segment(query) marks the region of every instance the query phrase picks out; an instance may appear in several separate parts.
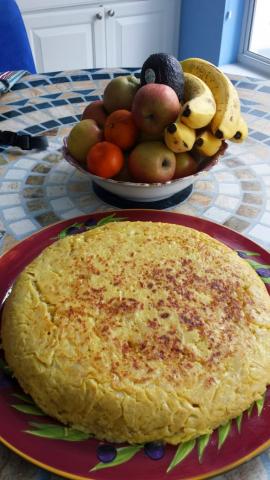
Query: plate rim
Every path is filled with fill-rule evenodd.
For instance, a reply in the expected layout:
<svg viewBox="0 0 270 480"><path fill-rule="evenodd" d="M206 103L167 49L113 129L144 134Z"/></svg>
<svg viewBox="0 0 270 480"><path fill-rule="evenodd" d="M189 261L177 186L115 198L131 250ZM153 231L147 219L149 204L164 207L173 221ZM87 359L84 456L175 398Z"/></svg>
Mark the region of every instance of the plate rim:
<svg viewBox="0 0 270 480"><path fill-rule="evenodd" d="M134 208L130 209L111 209L99 212L95 211L78 216L60 220L42 228L21 240L3 253L0 257L0 270L2 265L3 260L27 240L32 239L50 229L58 225L64 224L71 225L75 222L78 222L84 218L96 216L103 218L103 217L114 213L121 216L126 212L151 213L159 214L164 213L168 218L172 214L185 219L197 219L206 224L209 224L222 230L224 229L236 236L251 243L264 254L270 255L269 251L248 237L226 226L201 217L197 217L172 211L161 211L154 209L143 209ZM78 475L61 470L40 461L19 449L5 439L0 435L0 443L22 458L27 461L54 474L62 476L71 480L95 480L94 478ZM225 466L211 472L202 474L198 476L187 477L183 480L201 480L210 478L230 471L246 463L264 452L270 445L270 431L269 434L269 439L262 444L257 448L251 452L235 461ZM140 221L147 221L145 220L137 220Z"/></svg>
<svg viewBox="0 0 270 480"><path fill-rule="evenodd" d="M64 223L68 223L72 221L76 222L83 218L97 215L98 216L104 216L112 214L121 214L125 212L153 212L161 214L164 213L170 216L171 214L188 219L198 219L198 220L222 229L226 229L234 235L241 237L241 238L250 242L255 246L261 250L265 254L270 255L270 249L269 252L266 248L247 236L227 226L199 216L195 216L174 211L160 210L148 208L135 208L117 209L113 208L108 210L100 211L95 211L66 219L61 219L46 226L42 227L37 231L29 235L24 238L19 240L16 244L7 249L2 255L0 253L0 269L2 261L6 256L8 254L16 249L19 245L32 238L42 233L51 228Z"/></svg>
<svg viewBox="0 0 270 480"><path fill-rule="evenodd" d="M73 480L97 480L92 478L83 476L79 476L53 467L37 460L18 449L8 442L0 435L0 442L14 453L18 455L25 460L52 473L56 474L68 479ZM223 468L215 470L209 474L208 473L193 477L193 476L181 480L203 480L209 479L221 474L231 471L240 466L244 464L263 453L270 445L270 437L268 441L267 441L255 450L249 454L230 464Z"/></svg>

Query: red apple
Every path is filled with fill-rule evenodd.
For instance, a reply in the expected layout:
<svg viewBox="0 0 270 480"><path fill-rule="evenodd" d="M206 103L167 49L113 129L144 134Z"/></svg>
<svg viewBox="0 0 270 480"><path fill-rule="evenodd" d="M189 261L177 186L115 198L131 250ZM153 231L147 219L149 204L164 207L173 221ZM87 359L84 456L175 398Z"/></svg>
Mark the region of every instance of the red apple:
<svg viewBox="0 0 270 480"><path fill-rule="evenodd" d="M167 125L174 122L179 115L181 106L176 93L172 88L164 84L150 83L140 88L135 95L132 106L132 111L135 122L140 130L148 134L154 135L162 134Z"/></svg>
<svg viewBox="0 0 270 480"><path fill-rule="evenodd" d="M87 106L83 112L82 116L82 120L86 119L90 119L95 120L97 124L100 128L104 128L104 126L107 116L107 114L104 108L104 105L102 100L97 100L93 102L92 102Z"/></svg>
<svg viewBox="0 0 270 480"><path fill-rule="evenodd" d="M197 172L198 168L198 165L196 161L189 153L185 152L183 153L176 153L175 155L176 161L176 165L174 174L173 178L175 179L185 177L189 175L192 175Z"/></svg>
<svg viewBox="0 0 270 480"><path fill-rule="evenodd" d="M173 178L175 167L175 154L170 150L161 142L145 142L137 145L132 151L128 160L128 169L133 179L138 182L148 183L165 182Z"/></svg>

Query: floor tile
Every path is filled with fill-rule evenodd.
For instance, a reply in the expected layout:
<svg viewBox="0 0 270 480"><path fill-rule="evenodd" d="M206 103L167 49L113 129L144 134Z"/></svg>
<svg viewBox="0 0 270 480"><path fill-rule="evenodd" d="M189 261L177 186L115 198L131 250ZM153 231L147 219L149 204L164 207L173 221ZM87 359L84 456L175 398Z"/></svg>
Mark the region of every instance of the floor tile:
<svg viewBox="0 0 270 480"><path fill-rule="evenodd" d="M9 193L13 192L17 192L19 191L21 187L21 183L16 181L4 181L0 183L0 193L4 193L5 192Z"/></svg>
<svg viewBox="0 0 270 480"><path fill-rule="evenodd" d="M253 168L257 176L258 175L269 175L270 173L270 164L259 164L253 167ZM269 161L270 159L270 154L269 156Z"/></svg>
<svg viewBox="0 0 270 480"><path fill-rule="evenodd" d="M54 185L46 187L46 195L49 197L59 197L66 193L66 186L64 185Z"/></svg>
<svg viewBox="0 0 270 480"><path fill-rule="evenodd" d="M257 208L253 207L249 205L243 205L245 204L241 205L235 213L240 216L242 216L250 218L254 218L259 215L260 210Z"/></svg>
<svg viewBox="0 0 270 480"><path fill-rule="evenodd" d="M214 177L220 182L234 182L236 181L235 177L236 176L231 173L226 171L222 171L224 172L219 172L214 174Z"/></svg>
<svg viewBox="0 0 270 480"><path fill-rule="evenodd" d="M51 201L52 208L56 210L57 211L67 210L74 207L74 205L72 201L67 197L62 197Z"/></svg>
<svg viewBox="0 0 270 480"><path fill-rule="evenodd" d="M17 220L26 216L25 210L22 207L18 206L19 207L15 207L4 209L3 212L4 218L8 221L12 221Z"/></svg>
<svg viewBox="0 0 270 480"><path fill-rule="evenodd" d="M26 158L22 158L16 162L16 167L24 169L22 168L28 169L34 166L37 163L33 160L31 160Z"/></svg>
<svg viewBox="0 0 270 480"><path fill-rule="evenodd" d="M241 219L237 217L232 216L226 221L225 221L224 225L230 228L239 232L241 232L248 228L250 224L248 221Z"/></svg>
<svg viewBox="0 0 270 480"><path fill-rule="evenodd" d="M239 198L228 196L230 195L218 195L214 202L215 206L217 206L232 210L236 209L239 206L240 200Z"/></svg>
<svg viewBox="0 0 270 480"><path fill-rule="evenodd" d="M27 170L13 169L8 171L7 172L5 176L5 179L11 180L9 179L19 180L24 179L28 173Z"/></svg>
<svg viewBox="0 0 270 480"><path fill-rule="evenodd" d="M266 225L270 226L270 212L266 212L261 216L260 221L260 223L266 224ZM270 237L269 240L270 242Z"/></svg>
<svg viewBox="0 0 270 480"><path fill-rule="evenodd" d="M78 216L82 215L85 213L81 210L77 209L73 209L65 212L61 212L61 218L66 219L72 218Z"/></svg>
<svg viewBox="0 0 270 480"><path fill-rule="evenodd" d="M266 241L269 241L270 237L270 226L268 227L259 223L255 226L249 231L249 235L250 235L258 239Z"/></svg>
<svg viewBox="0 0 270 480"><path fill-rule="evenodd" d="M37 228L35 225L32 221L28 219L24 219L10 224L9 227L16 235L21 236L34 232Z"/></svg>
<svg viewBox="0 0 270 480"><path fill-rule="evenodd" d="M218 190L220 194L227 194L233 196L239 196L241 192L241 189L238 183L219 183L218 186Z"/></svg>
<svg viewBox="0 0 270 480"><path fill-rule="evenodd" d="M244 193L243 198L243 202L246 203L251 204L260 205L263 203L263 199L262 196L256 194L250 193Z"/></svg>
<svg viewBox="0 0 270 480"><path fill-rule="evenodd" d="M231 213L225 210L223 210L219 208L214 207L210 207L209 209L204 212L203 216L209 219L210 220L220 223L224 223L231 215Z"/></svg>
<svg viewBox="0 0 270 480"><path fill-rule="evenodd" d="M2 207L14 205L18 205L21 203L21 199L19 194L1 194L0 197L0 207Z"/></svg>

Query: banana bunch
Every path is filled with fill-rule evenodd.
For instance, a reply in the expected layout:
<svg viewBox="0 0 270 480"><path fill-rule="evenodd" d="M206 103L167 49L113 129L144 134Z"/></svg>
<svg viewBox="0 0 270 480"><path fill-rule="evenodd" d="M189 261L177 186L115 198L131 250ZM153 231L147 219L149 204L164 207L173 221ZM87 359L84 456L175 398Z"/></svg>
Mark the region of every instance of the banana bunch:
<svg viewBox="0 0 270 480"><path fill-rule="evenodd" d="M194 129L186 125L182 122L179 116L178 119L173 123L167 126L165 130L164 137L165 142L168 148L175 153L179 153L186 152L192 149L196 139L196 134Z"/></svg>
<svg viewBox="0 0 270 480"><path fill-rule="evenodd" d="M240 115L237 127L237 129L234 135L231 139L229 140L237 143L241 143L247 138L248 134L248 127L246 122L242 116Z"/></svg>
<svg viewBox="0 0 270 480"><path fill-rule="evenodd" d="M205 130L205 131L198 135L195 142L195 148L197 152L204 156L212 156L216 154L220 148L222 144L222 140L221 140L217 138L209 131Z"/></svg>
<svg viewBox="0 0 270 480"><path fill-rule="evenodd" d="M216 112L216 105L214 97L211 91L204 81L190 73L184 73L184 97L185 103L183 106L181 121L186 125L192 128L197 129L207 126L210 123Z"/></svg>
<svg viewBox="0 0 270 480"><path fill-rule="evenodd" d="M184 72L193 74L205 82L210 89L214 97L216 105L216 112L211 121L210 126L211 133L220 139L231 139L236 133L240 115L240 101L236 89L224 73L214 65L209 62L199 58L189 58L181 62L182 68Z"/></svg>
<svg viewBox="0 0 270 480"><path fill-rule="evenodd" d="M201 156L211 157L217 153L222 147L223 140L227 139L233 142L242 142L248 137L248 128L246 123L240 112L240 102L237 91L226 75L219 68L207 61L199 58L189 58L181 62L182 67L184 74L184 104L181 113L175 122L167 126L164 133L164 140L168 148L176 153L186 152L192 150Z"/></svg>

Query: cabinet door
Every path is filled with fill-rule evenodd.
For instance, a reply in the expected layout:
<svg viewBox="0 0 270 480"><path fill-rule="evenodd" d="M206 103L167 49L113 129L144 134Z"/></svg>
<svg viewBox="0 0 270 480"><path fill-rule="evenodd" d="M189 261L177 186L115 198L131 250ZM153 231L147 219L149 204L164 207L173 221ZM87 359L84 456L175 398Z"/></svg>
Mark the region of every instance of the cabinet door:
<svg viewBox="0 0 270 480"><path fill-rule="evenodd" d="M106 45L107 59L107 67L140 67L144 61L151 53L158 52L170 53L177 56L178 50L178 33L180 21L180 0L144 0L132 2L114 3L105 6Z"/></svg>
<svg viewBox="0 0 270 480"><path fill-rule="evenodd" d="M105 36L105 28L104 11L103 7L82 7L78 8L57 9L49 11L43 11L24 14L24 20L35 60L37 72L45 72L62 70L79 69L97 67L104 67L106 63Z"/></svg>

